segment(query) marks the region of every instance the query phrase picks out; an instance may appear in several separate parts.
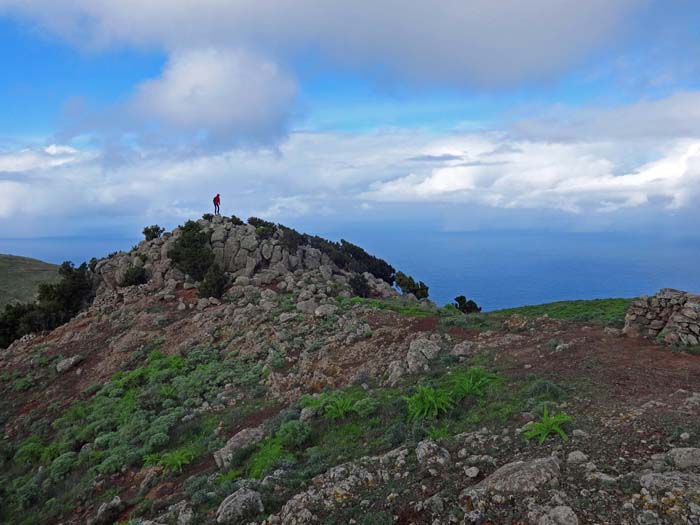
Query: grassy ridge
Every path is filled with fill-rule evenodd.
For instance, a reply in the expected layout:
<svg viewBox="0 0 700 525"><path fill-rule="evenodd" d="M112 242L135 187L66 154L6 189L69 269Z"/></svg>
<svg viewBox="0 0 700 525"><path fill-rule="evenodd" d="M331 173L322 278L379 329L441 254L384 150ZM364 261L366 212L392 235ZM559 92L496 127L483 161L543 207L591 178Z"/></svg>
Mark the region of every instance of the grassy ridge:
<svg viewBox="0 0 700 525"><path fill-rule="evenodd" d="M0 254L0 310L4 309L5 305L17 302L29 302L34 300L40 284L58 280L58 266L34 259L9 255Z"/></svg>
<svg viewBox="0 0 700 525"><path fill-rule="evenodd" d="M354 298L350 299L338 298L341 305L363 304L376 309L393 311L405 315L416 317L438 317L445 324L449 326L460 326L464 328L492 328L493 323L497 323L504 318L516 314L526 317L539 317L547 314L550 318L557 319L602 324L612 326L624 326L624 316L630 304L634 299L619 298L563 301L504 309L483 313L463 315L452 305L441 307L433 306L418 302L408 302L397 299L370 299Z"/></svg>
<svg viewBox="0 0 700 525"><path fill-rule="evenodd" d="M518 314L527 317L536 317L546 315L555 319L589 322L598 322L611 325L623 325L625 313L633 299L619 298L584 300L563 301L537 305L532 305L489 312L494 315L507 316Z"/></svg>

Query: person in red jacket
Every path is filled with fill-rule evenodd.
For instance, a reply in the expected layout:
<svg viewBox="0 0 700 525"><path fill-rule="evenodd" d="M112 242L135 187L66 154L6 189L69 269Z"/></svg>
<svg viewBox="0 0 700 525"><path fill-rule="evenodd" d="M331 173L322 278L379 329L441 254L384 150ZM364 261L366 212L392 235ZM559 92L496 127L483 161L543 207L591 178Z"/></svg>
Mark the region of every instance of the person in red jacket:
<svg viewBox="0 0 700 525"><path fill-rule="evenodd" d="M220 194L217 193L213 200L213 202L215 210L215 214L220 214Z"/></svg>

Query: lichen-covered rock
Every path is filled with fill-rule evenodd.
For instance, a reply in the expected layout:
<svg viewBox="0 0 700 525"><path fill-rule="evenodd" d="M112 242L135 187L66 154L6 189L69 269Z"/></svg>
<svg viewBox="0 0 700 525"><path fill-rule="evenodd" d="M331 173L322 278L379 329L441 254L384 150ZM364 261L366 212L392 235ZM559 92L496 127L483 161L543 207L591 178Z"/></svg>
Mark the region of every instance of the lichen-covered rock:
<svg viewBox="0 0 700 525"><path fill-rule="evenodd" d="M479 491L489 492L510 493L516 494L534 492L544 486L554 486L558 483L560 472L559 460L552 456L528 461L518 461L504 465L478 484L475 488Z"/></svg>
<svg viewBox="0 0 700 525"><path fill-rule="evenodd" d="M561 505L553 508L549 508L535 520L532 521L538 525L578 525L579 521L574 511L568 506Z"/></svg>
<svg viewBox="0 0 700 525"><path fill-rule="evenodd" d="M214 453L215 460L218 467L224 469L229 467L235 453L240 450L246 448L251 447L259 443L265 437L265 433L262 427L248 428L242 430L229 439L225 446Z"/></svg>
<svg viewBox="0 0 700 525"><path fill-rule="evenodd" d="M428 370L429 366L429 362L436 358L441 350L440 337L437 333L430 337L419 337L410 343L408 353L406 359L407 370L412 373Z"/></svg>
<svg viewBox="0 0 700 525"><path fill-rule="evenodd" d="M103 503L99 507L95 518L89 521L89 525L111 525L116 519L124 508L124 504L119 496L115 496L111 501Z"/></svg>
<svg viewBox="0 0 700 525"><path fill-rule="evenodd" d="M426 440L418 443L416 450L416 456L420 465L427 468L445 468L450 462L450 452L431 440Z"/></svg>
<svg viewBox="0 0 700 525"><path fill-rule="evenodd" d="M232 524L247 523L246 519L264 512L264 507L259 493L253 490L246 488L241 488L226 498L218 507L216 521L219 524Z"/></svg>
<svg viewBox="0 0 700 525"><path fill-rule="evenodd" d="M83 357L79 355L76 355L62 360L57 363L55 368L58 373L64 373L83 360Z"/></svg>

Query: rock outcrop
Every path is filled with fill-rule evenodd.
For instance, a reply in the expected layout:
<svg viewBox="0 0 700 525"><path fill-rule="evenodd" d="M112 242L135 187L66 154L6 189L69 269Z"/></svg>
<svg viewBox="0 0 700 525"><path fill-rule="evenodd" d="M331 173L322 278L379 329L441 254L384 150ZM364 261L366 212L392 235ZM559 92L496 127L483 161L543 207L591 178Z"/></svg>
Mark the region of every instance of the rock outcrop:
<svg viewBox="0 0 700 525"><path fill-rule="evenodd" d="M285 241L284 230L278 229L268 238L261 238L256 232L256 228L249 224L237 224L228 217L215 216L210 219L201 219L197 221L202 231L210 238L206 248L214 252L214 261L238 285L264 286L285 281L285 277L296 272L318 272L325 282L333 282L342 288L348 289L348 281L351 274L335 265L328 255L309 245L303 244L295 246ZM118 252L94 264L98 282L98 297L104 290L117 290L122 284L130 267L144 267L149 290L169 295L179 288L194 288L198 283L175 266L169 256L174 244L181 234L181 228L176 228L171 232L164 233L162 237L147 241L142 241L129 252ZM398 293L386 282L368 273L364 273L373 295L380 297L394 296Z"/></svg>

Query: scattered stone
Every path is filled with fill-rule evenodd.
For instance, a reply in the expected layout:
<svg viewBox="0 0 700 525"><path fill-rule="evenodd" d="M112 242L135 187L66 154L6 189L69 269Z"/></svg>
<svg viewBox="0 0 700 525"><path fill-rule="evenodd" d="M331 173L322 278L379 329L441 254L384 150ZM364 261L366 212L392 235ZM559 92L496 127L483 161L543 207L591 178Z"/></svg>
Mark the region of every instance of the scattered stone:
<svg viewBox="0 0 700 525"><path fill-rule="evenodd" d="M63 373L67 371L80 362L84 359L81 355L76 355L69 358L64 359L58 362L55 367L58 373Z"/></svg>
<svg viewBox="0 0 700 525"><path fill-rule="evenodd" d="M441 447L431 440L425 440L420 442L419 442L416 448L416 454L419 464L424 467L438 467L443 468L450 462L450 454L446 449Z"/></svg>
<svg viewBox="0 0 700 525"><path fill-rule="evenodd" d="M480 472L478 467L471 466L473 467L465 467L464 471L466 476L473 479L474 478L478 477L478 476Z"/></svg>
<svg viewBox="0 0 700 525"><path fill-rule="evenodd" d="M684 470L694 467L700 467L700 448L675 448L666 453L666 456L669 462L677 468Z"/></svg>
<svg viewBox="0 0 700 525"><path fill-rule="evenodd" d="M574 464L579 464L584 463L588 461L588 456L582 452L578 450L568 453L567 459L567 463Z"/></svg>
<svg viewBox="0 0 700 525"><path fill-rule="evenodd" d="M333 315L338 311L338 306L331 304L322 305L315 309L314 314L316 317L320 317L324 318Z"/></svg>
<svg viewBox="0 0 700 525"><path fill-rule="evenodd" d="M288 312L286 312L281 314L279 319L281 323L285 323L296 318L299 314Z"/></svg>
<svg viewBox="0 0 700 525"><path fill-rule="evenodd" d="M301 312L307 314L311 315L315 313L315 312L318 307L317 303L312 299L301 301L296 304L296 309Z"/></svg>
<svg viewBox="0 0 700 525"><path fill-rule="evenodd" d="M578 525L579 521L574 511L568 506L563 505L555 507L548 511L537 520L537 525Z"/></svg>

